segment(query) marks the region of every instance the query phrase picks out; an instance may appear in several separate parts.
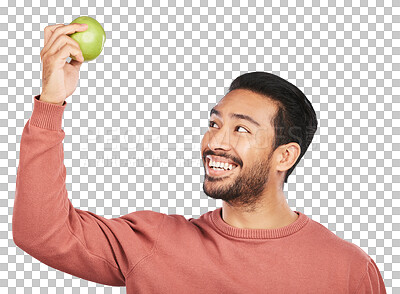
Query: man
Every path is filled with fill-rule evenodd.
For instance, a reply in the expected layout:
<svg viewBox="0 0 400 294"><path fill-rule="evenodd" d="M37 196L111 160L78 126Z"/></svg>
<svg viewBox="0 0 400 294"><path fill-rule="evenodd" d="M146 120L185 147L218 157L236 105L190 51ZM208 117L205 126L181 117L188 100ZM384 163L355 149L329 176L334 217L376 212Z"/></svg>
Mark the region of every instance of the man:
<svg viewBox="0 0 400 294"><path fill-rule="evenodd" d="M65 134L61 127L66 98L76 90L82 58L79 46L67 34L87 29L78 24L60 25L45 28L45 45L41 52L43 67L43 86L41 95L35 96L33 114L26 124L21 138L20 153L13 217L13 238L18 247L47 265L80 278L107 285L127 287L128 293L386 293L384 283L378 268L372 258L359 247L340 238L301 212L290 210L283 192L284 183L308 148L317 128L317 118L311 104L298 88L275 75L259 72L244 74L233 81L227 94L211 111L209 129L203 137L201 148L205 174L203 189L209 197L223 200L223 207L206 213L198 219L149 211L137 211L117 218L109 219L73 207L65 187L66 174L62 144ZM65 59L71 55L77 59L66 64Z"/></svg>

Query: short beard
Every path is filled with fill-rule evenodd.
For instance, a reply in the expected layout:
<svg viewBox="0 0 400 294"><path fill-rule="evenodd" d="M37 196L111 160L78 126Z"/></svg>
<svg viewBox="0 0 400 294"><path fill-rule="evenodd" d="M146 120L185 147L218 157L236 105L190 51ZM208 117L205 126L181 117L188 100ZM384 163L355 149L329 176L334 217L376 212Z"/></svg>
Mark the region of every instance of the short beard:
<svg viewBox="0 0 400 294"><path fill-rule="evenodd" d="M223 184L223 181L230 181L226 178L222 177L210 177L205 172L205 179L203 183L203 189L206 195L214 199L220 199L226 202L229 206L236 207L240 207L245 212L253 212L256 210L262 194L268 181L268 176L270 168L269 165L272 154L271 152L267 160L258 162L256 165L249 167L247 171L240 170L242 174L234 178L230 179L231 183L229 184ZM213 188L206 186L206 182L211 183L215 183ZM219 181L221 184L217 185ZM239 169L239 166L235 167Z"/></svg>

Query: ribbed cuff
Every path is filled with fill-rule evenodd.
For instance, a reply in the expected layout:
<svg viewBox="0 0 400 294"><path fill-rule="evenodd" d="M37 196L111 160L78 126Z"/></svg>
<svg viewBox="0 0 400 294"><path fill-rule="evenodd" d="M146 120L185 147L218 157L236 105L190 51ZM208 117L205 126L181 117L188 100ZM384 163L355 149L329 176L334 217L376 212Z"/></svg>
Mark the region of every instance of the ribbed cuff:
<svg viewBox="0 0 400 294"><path fill-rule="evenodd" d="M34 106L32 114L30 119L30 123L35 126L46 129L58 131L62 128L62 119L63 113L67 104L66 100L62 106L45 102L39 100L41 95L36 95L34 98Z"/></svg>

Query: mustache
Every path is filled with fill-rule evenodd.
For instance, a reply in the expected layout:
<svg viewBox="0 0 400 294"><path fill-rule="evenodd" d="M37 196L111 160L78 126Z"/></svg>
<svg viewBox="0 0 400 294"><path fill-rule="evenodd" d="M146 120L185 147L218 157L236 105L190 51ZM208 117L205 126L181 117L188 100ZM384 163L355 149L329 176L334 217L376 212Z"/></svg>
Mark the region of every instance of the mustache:
<svg viewBox="0 0 400 294"><path fill-rule="evenodd" d="M211 155L223 157L228 159L232 161L239 166L242 166L243 164L243 162L239 159L237 159L237 158L225 153L218 153L218 154L211 150L206 150L203 154L203 160L206 161L206 156Z"/></svg>

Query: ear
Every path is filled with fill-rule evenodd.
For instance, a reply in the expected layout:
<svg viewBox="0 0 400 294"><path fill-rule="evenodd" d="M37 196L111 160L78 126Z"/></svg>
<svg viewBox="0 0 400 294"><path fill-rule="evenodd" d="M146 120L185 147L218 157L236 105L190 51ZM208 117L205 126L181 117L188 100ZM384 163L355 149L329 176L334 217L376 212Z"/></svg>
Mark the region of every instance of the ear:
<svg viewBox="0 0 400 294"><path fill-rule="evenodd" d="M291 168L296 162L301 152L301 148L298 143L292 142L285 145L279 146L277 152L278 155L276 169L279 171L285 171Z"/></svg>

